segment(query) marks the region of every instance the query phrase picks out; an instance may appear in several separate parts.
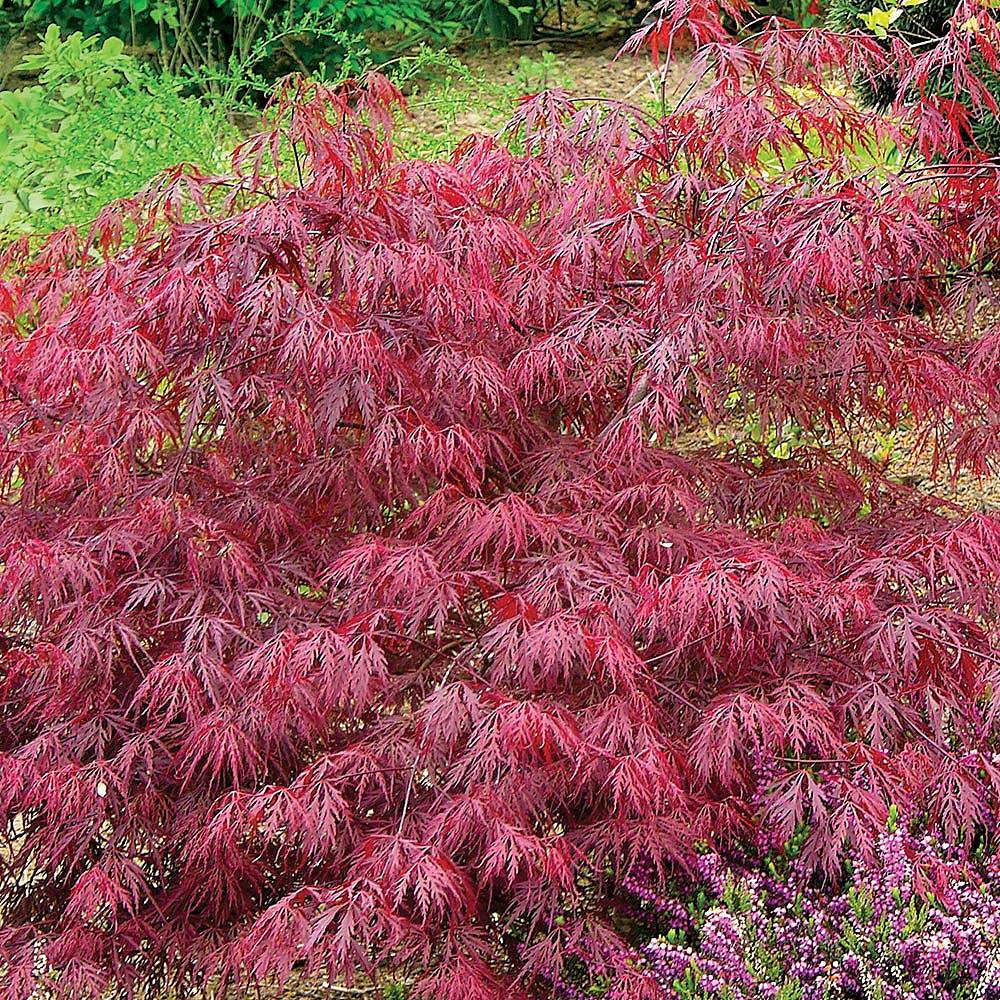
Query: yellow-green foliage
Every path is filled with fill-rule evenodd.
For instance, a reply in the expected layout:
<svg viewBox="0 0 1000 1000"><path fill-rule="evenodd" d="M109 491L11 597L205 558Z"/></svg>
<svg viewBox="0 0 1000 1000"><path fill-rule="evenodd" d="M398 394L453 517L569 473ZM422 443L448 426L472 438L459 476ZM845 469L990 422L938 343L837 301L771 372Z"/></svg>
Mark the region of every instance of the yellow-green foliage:
<svg viewBox="0 0 1000 1000"><path fill-rule="evenodd" d="M38 73L38 84L0 93L0 236L49 231L66 224L83 224L91 220L105 204L138 191L165 167L189 161L204 169L216 169L226 146L237 138L221 112L181 93L177 82L152 73L125 52L122 41L112 38L103 42L77 33L64 39L54 25L45 34L40 51L27 57L18 69Z"/></svg>

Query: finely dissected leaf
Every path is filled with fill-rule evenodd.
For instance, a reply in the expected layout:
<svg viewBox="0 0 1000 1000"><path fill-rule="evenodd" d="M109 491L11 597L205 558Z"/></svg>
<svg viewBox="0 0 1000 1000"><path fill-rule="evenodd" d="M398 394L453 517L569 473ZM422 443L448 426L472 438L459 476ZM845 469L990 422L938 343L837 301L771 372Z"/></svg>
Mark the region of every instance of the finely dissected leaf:
<svg viewBox="0 0 1000 1000"><path fill-rule="evenodd" d="M7 820L0 937L5 996L28 998L40 977L65 997L98 996L105 987L284 980L299 969L343 980L396 967L418 976L417 996L486 998L547 991L579 959L635 997L646 989L612 916L614 883L640 858L660 872L688 861L697 840L785 836L810 822L809 859L830 872L884 820L889 802L928 815L956 838L996 807L995 730L1000 524L898 485L858 439L911 423L941 461L985 471L1000 451L996 328L975 322L997 241L1000 177L962 147L937 163L858 170L860 147L947 138L945 123L863 114L821 88L830 69L886 55L862 40L771 25L744 46L730 40L714 5L660 5L654 42L665 50L685 28L717 76L661 121L548 93L523 103L511 146L473 137L446 163L396 162L388 134L396 93L381 79L336 90L292 84L278 97L276 128L238 149L231 178L174 173L136 201L107 211L87 239L59 233L33 258L22 243L5 252L1 294L0 799ZM294 182L268 163L298 163ZM136 239L120 243L129 214Z"/></svg>

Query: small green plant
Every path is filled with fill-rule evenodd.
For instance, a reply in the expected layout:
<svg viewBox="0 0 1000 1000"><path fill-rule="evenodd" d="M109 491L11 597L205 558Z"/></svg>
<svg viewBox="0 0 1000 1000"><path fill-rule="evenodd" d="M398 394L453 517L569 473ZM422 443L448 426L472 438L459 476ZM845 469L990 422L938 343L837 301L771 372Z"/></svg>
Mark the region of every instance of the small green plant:
<svg viewBox="0 0 1000 1000"><path fill-rule="evenodd" d="M524 80L515 78L511 83L499 82L446 51L422 45L413 53L400 58L390 67L394 80L409 93L407 104L412 116L402 116L395 137L397 149L407 158L432 159L448 158L462 138L472 132L497 132L508 121L518 98L528 89ZM544 63L546 72L552 73L555 57ZM541 65L542 60L530 60Z"/></svg>
<svg viewBox="0 0 1000 1000"><path fill-rule="evenodd" d="M133 194L166 167L189 161L206 170L221 166L221 149L237 136L220 111L184 94L175 80L151 73L126 52L120 39L85 38L78 32L64 39L55 24L46 31L40 50L24 59L19 69L38 74L38 85L0 93L0 233L6 236L52 230L66 224L87 223L108 202Z"/></svg>
<svg viewBox="0 0 1000 1000"><path fill-rule="evenodd" d="M185 60L178 70L186 82L224 109L256 110L272 93L279 66L328 82L337 82L360 76L386 61L386 53L375 51L364 33L345 25L343 21L327 17L320 12L310 12L300 21L287 12L283 16L265 25L261 33L246 44L230 50L225 57L202 59L196 56ZM297 52L297 46L308 44L309 52Z"/></svg>
<svg viewBox="0 0 1000 1000"><path fill-rule="evenodd" d="M816 443L814 435L795 420L786 418L776 423L773 417L762 410L756 401L739 393L731 393L724 406L732 416L730 420L709 430L709 436L714 445L744 452L757 464L763 462L765 454L775 459L789 459L799 449L812 446Z"/></svg>
<svg viewBox="0 0 1000 1000"><path fill-rule="evenodd" d="M515 83L523 92L531 92L566 86L568 78L561 66L558 57L550 50L544 50L537 59L527 54L520 56L515 74Z"/></svg>

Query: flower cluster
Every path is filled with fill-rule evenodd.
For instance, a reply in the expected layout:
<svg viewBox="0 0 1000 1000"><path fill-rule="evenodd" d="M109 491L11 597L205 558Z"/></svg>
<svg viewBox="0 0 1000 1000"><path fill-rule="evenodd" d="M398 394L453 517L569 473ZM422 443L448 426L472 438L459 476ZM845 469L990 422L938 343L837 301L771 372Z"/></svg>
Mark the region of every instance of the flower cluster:
<svg viewBox="0 0 1000 1000"><path fill-rule="evenodd" d="M713 853L700 856L698 873L705 888L691 893L686 909L652 891L640 874L625 885L647 908L656 912L666 930L643 949L650 966L670 1000L837 1000L859 997L887 1000L977 1000L1000 997L1000 863L995 856L983 857L928 837L918 838L895 828L880 835L873 858L848 865L848 875L839 891L812 881L795 843L778 859L743 858L730 860Z"/></svg>

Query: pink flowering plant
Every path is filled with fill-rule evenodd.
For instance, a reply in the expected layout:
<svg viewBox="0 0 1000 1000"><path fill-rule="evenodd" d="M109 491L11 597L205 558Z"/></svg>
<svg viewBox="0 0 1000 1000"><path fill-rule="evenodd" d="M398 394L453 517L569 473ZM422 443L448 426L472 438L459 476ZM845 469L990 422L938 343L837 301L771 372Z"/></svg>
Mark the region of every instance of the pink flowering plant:
<svg viewBox="0 0 1000 1000"><path fill-rule="evenodd" d="M643 950L645 959L669 1000L965 1000L1000 998L1000 860L979 841L968 848L909 833L896 822L894 810L885 832L877 838L872 855L847 862L844 881L837 891L811 878L802 849L807 839L803 828L777 856L725 858L712 851L699 855L695 884L668 895L652 889L653 880L639 871L626 881L626 887L640 902L642 911L659 922L659 932Z"/></svg>

